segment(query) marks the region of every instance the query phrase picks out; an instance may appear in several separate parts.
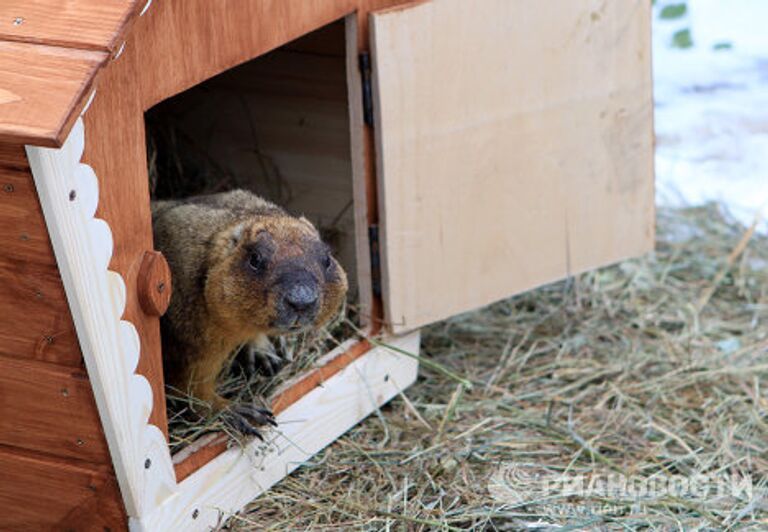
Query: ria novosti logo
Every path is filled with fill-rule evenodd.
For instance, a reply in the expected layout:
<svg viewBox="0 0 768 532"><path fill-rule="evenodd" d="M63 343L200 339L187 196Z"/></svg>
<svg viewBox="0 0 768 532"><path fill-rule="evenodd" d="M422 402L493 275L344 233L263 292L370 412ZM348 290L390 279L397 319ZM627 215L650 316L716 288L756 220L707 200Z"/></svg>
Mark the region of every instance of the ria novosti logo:
<svg viewBox="0 0 768 532"><path fill-rule="evenodd" d="M626 503L639 503L662 499L674 499L694 501L705 501L709 504L720 500L725 504L733 504L734 500L752 501L754 488L751 477L723 473L690 475L692 476L659 474L649 475L630 475L609 471L593 471L582 473L537 464L515 463L504 463L496 470L489 480L488 489L490 495L499 502L514 505L539 504L564 498L590 499Z"/></svg>

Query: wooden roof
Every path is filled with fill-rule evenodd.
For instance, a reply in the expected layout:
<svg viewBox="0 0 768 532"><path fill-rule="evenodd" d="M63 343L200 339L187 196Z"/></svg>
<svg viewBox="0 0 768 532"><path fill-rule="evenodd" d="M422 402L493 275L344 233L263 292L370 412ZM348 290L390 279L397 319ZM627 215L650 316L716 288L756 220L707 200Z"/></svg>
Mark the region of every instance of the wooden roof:
<svg viewBox="0 0 768 532"><path fill-rule="evenodd" d="M54 0L1 0L0 5L0 143L27 144L56 147L61 145L76 117L85 103L97 72L113 54L118 52L130 24L149 0L69 0L65 2Z"/></svg>

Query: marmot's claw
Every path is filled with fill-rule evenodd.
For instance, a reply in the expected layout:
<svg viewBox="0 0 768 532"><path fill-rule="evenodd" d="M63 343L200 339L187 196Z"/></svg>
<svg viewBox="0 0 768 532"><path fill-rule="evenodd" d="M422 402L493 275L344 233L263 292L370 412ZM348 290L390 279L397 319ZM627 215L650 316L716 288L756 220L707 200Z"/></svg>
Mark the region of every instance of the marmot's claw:
<svg viewBox="0 0 768 532"><path fill-rule="evenodd" d="M264 408L257 407L253 407L253 410L262 416L263 416L266 423L271 425L277 428L278 425L271 410Z"/></svg>
<svg viewBox="0 0 768 532"><path fill-rule="evenodd" d="M265 337L262 338L247 345L247 370L251 376L258 374L266 375L271 377L276 375L284 365L285 361L276 351L272 343Z"/></svg>
<svg viewBox="0 0 768 532"><path fill-rule="evenodd" d="M240 433L247 436L254 436L264 441L261 431L258 427L262 427L266 425L278 426L270 410L254 406L241 404L231 406L223 417L230 427Z"/></svg>
<svg viewBox="0 0 768 532"><path fill-rule="evenodd" d="M282 367L283 363L283 360L279 358L266 355L259 354L255 356L254 373L260 373L270 377L277 375Z"/></svg>

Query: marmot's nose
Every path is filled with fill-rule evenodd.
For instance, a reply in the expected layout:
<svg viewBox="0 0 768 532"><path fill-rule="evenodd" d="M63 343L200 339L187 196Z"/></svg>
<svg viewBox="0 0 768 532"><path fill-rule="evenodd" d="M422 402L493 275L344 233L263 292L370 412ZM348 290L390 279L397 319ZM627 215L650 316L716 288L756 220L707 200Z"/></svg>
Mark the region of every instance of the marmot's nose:
<svg viewBox="0 0 768 532"><path fill-rule="evenodd" d="M318 291L316 287L309 283L303 282L297 282L290 287L286 292L284 297L287 304L297 311L302 312L311 309L316 303L318 299Z"/></svg>

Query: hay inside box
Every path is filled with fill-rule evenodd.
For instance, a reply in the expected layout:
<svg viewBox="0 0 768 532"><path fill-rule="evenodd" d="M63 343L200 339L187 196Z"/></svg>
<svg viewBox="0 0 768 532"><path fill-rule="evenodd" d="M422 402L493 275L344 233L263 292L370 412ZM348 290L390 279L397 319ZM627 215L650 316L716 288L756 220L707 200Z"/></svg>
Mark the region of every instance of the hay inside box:
<svg viewBox="0 0 768 532"><path fill-rule="evenodd" d="M405 2L394 0L266 0L249 2L186 0L94 5L86 0L70 2L3 2L0 19L15 22L0 29L0 285L0 376L6 401L0 402L0 509L0 528L133 528L137 530L207 529L266 489L415 380L417 367L418 335L421 326L555 280L650 250L653 243L653 199L649 5L639 0L623 0L605 5L554 0L550 10L534 10L528 3L508 0ZM169 449L159 321L167 295L158 288L172 284L152 243L150 197L177 195L179 175L185 185L253 188L295 212L309 214L337 249L354 286L349 304L359 310L358 324L368 335L379 334L400 351L379 347L352 334L275 397L280 425L267 444L251 443L244 450L204 444L174 460Z"/></svg>

